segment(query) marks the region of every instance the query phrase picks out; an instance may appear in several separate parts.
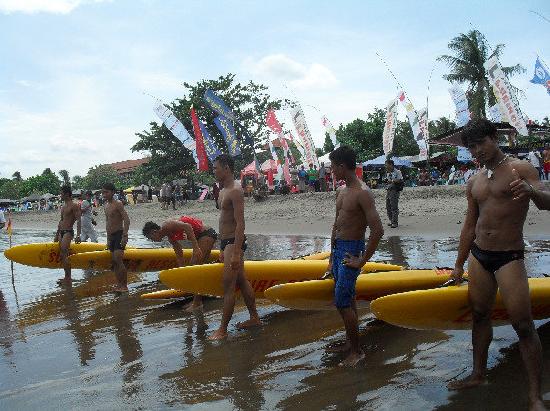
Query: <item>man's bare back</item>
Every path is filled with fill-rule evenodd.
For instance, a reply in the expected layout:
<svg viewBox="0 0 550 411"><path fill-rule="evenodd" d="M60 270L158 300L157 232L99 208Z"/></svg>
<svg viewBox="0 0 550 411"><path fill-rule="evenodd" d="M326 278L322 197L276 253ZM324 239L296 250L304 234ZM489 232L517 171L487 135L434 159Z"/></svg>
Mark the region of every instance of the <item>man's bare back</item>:
<svg viewBox="0 0 550 411"><path fill-rule="evenodd" d="M517 170L521 175L529 168L533 168L530 164L524 161L508 158L494 172L490 179L485 171L478 174L470 179L468 184L472 197L477 205L479 214L475 231L476 244L482 249L503 251L508 250L517 250L523 248L523 227L529 207L529 198L515 200L510 188L510 183L515 180L513 169Z"/></svg>

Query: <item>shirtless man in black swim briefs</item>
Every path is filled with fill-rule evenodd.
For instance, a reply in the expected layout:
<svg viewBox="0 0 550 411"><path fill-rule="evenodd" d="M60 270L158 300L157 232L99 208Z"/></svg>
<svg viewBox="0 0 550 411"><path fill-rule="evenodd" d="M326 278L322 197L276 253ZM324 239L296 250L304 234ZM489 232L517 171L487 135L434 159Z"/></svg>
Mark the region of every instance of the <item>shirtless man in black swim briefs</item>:
<svg viewBox="0 0 550 411"><path fill-rule="evenodd" d="M208 338L212 340L219 340L227 337L227 327L234 311L236 286L238 286L250 314L250 320L237 324L237 328L247 328L261 324L256 308L254 292L244 273L243 254L246 249L246 238L244 234L245 225L244 216L244 196L240 185L235 185L234 170L234 159L226 154L221 154L214 162L214 172L216 180L220 183L223 188L219 194L219 206L220 212L219 224L220 246L220 261L225 262L223 274L224 302L222 321L219 328Z"/></svg>
<svg viewBox="0 0 550 411"><path fill-rule="evenodd" d="M71 268L69 258L69 250L71 241L74 239L76 243L80 243L81 223L81 217L80 206L72 201L72 191L70 186L65 185L61 187L61 198L64 202L64 204L61 208L61 218L54 238L54 242L59 242L60 246L60 257L65 274L64 278L58 280L58 283L71 283ZM73 227L76 220L77 224L77 233L75 238Z"/></svg>
<svg viewBox="0 0 550 411"><path fill-rule="evenodd" d="M469 302L472 312L473 371L471 375L462 380L451 382L447 388L454 390L478 386L486 381L488 348L492 339L491 311L498 288L512 324L519 338L519 347L527 372L529 384L529 401L531 409L544 409L540 388L542 368L542 352L540 340L532 319L528 281L523 258L524 253L523 228L531 199L538 209L550 210L550 192L544 191L537 171L530 163L506 156L498 146L496 127L486 119L476 119L467 124L462 133L462 142L485 169L468 180L466 192L468 203L466 218L461 232L457 258L452 276L458 282L462 276L464 263L468 258L469 286Z"/></svg>
<svg viewBox="0 0 550 411"><path fill-rule="evenodd" d="M114 291L120 293L128 292L127 283L127 270L123 262L123 258L124 250L128 240L128 232L130 221L128 216L121 202L113 198L116 189L112 183L105 183L102 188L102 194L105 201L105 207L107 239L107 245L112 254L112 261L113 267L117 280L118 284Z"/></svg>

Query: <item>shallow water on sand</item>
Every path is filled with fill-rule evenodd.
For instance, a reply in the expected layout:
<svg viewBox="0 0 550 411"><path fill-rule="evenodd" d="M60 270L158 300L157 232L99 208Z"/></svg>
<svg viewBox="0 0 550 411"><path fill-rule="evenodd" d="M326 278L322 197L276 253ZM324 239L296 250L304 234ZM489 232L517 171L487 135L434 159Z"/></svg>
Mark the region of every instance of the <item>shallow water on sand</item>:
<svg viewBox="0 0 550 411"><path fill-rule="evenodd" d="M205 337L220 324L221 300L208 300L202 313L188 314L181 311L182 302L155 302L140 300L139 294L160 289L157 273L130 274L129 296L117 297L108 292L114 282L113 274L75 270L73 288L60 288L54 281L63 275L61 270L38 269L15 264L12 277L10 262L0 256L0 409L154 409L194 407L200 409L449 409L526 409L526 376L522 366L514 332L509 326L496 328L490 351L489 385L465 392L449 393L445 387L447 381L468 372L471 360L469 332L412 331L374 322L371 314L364 311L360 324L361 344L367 355L366 361L352 370L337 367L342 355L325 352L324 347L344 339L343 327L337 312L314 312L292 311L258 300L258 307L264 326L247 332L237 331L233 323L247 319L246 310L239 301L230 329L230 339L221 343L209 343ZM389 237L383 241L373 260L397 263L417 268L453 265L457 240ZM298 236L271 236L249 235L248 259L288 258L328 249L328 238ZM529 238L526 261L530 276L550 275L550 238ZM543 387L548 406L550 402L550 322L538 321L537 325L545 352L545 372ZM23 230L14 234L14 244L50 240L50 232ZM131 233L130 244L137 246L151 246L136 233ZM0 251L8 248L7 237L0 237Z"/></svg>

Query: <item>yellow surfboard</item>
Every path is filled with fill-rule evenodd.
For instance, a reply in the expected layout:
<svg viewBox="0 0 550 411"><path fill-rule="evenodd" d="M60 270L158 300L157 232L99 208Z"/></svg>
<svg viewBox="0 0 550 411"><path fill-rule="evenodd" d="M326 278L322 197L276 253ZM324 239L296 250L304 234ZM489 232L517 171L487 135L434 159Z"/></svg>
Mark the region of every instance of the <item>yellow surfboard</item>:
<svg viewBox="0 0 550 411"><path fill-rule="evenodd" d="M5 257L15 262L26 265L43 268L61 268L61 261L59 251L59 243L49 242L47 243L35 243L19 245L10 248L4 251ZM72 254L95 251L106 249L106 244L90 243L71 243L69 253Z"/></svg>
<svg viewBox="0 0 550 411"><path fill-rule="evenodd" d="M468 303L468 285L462 285L436 289L415 291L385 296L376 300L371 303L371 310L378 318L389 323L407 328L420 329L431 329L446 330L471 328L472 315ZM533 319L541 319L550 318L550 278L529 278L529 282ZM509 318L498 292L491 317L493 325L504 325L509 324Z"/></svg>
<svg viewBox="0 0 550 411"><path fill-rule="evenodd" d="M128 270L132 272L137 272L158 271L177 267L177 263L175 253L172 248L166 248L144 249L135 248L125 250L123 260ZM112 265L111 258L111 252L107 250L75 254L70 257L71 267L75 268L101 270L110 270ZM192 257L192 249L184 249L184 260L187 265ZM219 250L212 250L210 255L209 262L217 261L219 257Z"/></svg>
<svg viewBox="0 0 550 411"><path fill-rule="evenodd" d="M307 260L324 260L329 258L330 256L330 251L326 252L321 252L312 254L302 257L302 259Z"/></svg>
<svg viewBox="0 0 550 411"><path fill-rule="evenodd" d="M439 269L435 270L408 270L362 274L358 278L356 284L356 301L371 301L379 297L393 293L414 290L432 288L442 284L449 279L451 271L447 269ZM266 290L264 296L277 304L288 308L304 310L317 310L334 309L334 280L329 279L325 280L316 280L277 285Z"/></svg>
<svg viewBox="0 0 550 411"><path fill-rule="evenodd" d="M163 290L152 292L141 294L141 299L169 299L187 297L193 295L188 292L180 290L174 289L169 289L167 290Z"/></svg>
<svg viewBox="0 0 550 411"><path fill-rule="evenodd" d="M257 297L263 297L263 292L267 289L278 284L320 278L325 272L328 266L328 261L324 260L268 260L264 261L244 261L245 274L255 292ZM184 267L161 271L159 276L160 281L168 287L202 295L223 296L222 276L224 264L219 263L206 265ZM363 268L363 272L397 270L401 270L400 266L382 263L368 262Z"/></svg>

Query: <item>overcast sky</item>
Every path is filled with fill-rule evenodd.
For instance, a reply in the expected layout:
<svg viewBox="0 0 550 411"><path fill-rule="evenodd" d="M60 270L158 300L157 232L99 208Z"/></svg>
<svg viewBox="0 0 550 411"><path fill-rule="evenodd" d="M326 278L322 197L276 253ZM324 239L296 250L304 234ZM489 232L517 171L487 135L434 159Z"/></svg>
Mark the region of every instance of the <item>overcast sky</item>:
<svg viewBox="0 0 550 411"><path fill-rule="evenodd" d="M233 72L242 81L252 80L267 84L273 97L297 99L301 102L315 142L322 144L324 136L320 118L323 113L336 126L363 117L375 107L384 107L397 93L397 84L377 56L376 51L385 59L418 109L426 105L429 74L433 70L429 96L430 120L443 115L454 119L454 110L447 90L450 85L441 78L449 69L435 60L439 55L448 53L447 45L450 39L473 28L481 30L492 45L504 43L506 47L501 61L503 65L520 63L528 70L511 81L525 91L525 99L520 100L523 111L531 118L538 119L550 115L550 97L542 86L530 84L537 54L550 64L550 0L486 1L280 1L60 0L0 0L0 134L1 148L0 177L10 177L17 169L25 178L49 167L56 172L65 168L72 174L84 175L92 165L142 157L144 153L131 153L130 148L137 140L134 133L147 129L149 121L156 120L152 109L155 102L144 91L168 102L183 95L182 81L192 82ZM290 128L289 113L279 112L277 117Z"/></svg>

